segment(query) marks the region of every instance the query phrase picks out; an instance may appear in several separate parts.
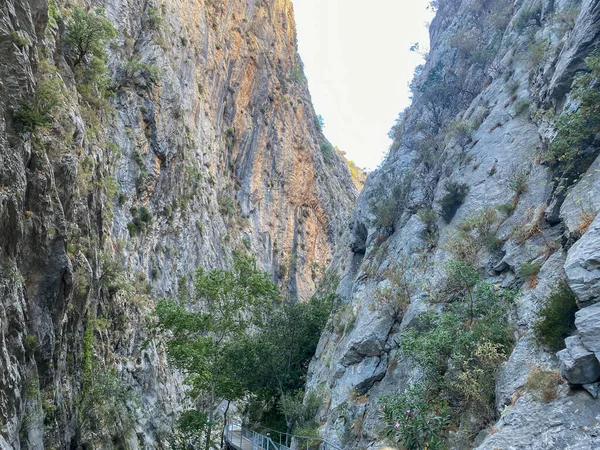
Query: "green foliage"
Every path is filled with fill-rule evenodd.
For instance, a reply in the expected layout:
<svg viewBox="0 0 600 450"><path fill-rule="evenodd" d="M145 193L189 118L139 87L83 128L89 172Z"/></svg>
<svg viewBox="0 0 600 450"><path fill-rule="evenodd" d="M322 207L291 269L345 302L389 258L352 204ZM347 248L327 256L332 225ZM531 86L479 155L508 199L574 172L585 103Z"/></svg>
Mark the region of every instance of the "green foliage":
<svg viewBox="0 0 600 450"><path fill-rule="evenodd" d="M477 417L477 428L484 426L494 417L495 375L500 364L506 357L512 344L512 334L508 323L507 309L514 295L508 291L497 291L491 284L480 281L479 276L471 267L461 262L451 262L447 269L446 295L445 299L450 302L441 314L429 313L422 316L417 329L409 329L402 332L399 341L400 350L403 355L412 357L423 370L422 388L426 393L418 395L416 400L425 401L426 405L420 407L420 412L446 412L436 417L445 419L438 422L434 421L435 427L428 429L432 419L417 421L411 414L401 413L412 408L403 396L395 399L404 409L392 408L394 414L386 416L384 404L384 416L388 432L415 425L417 429L397 434L399 439L407 434L436 439L440 446L450 423L450 411L455 422L464 413ZM405 397L412 398L410 389Z"/></svg>
<svg viewBox="0 0 600 450"><path fill-rule="evenodd" d="M566 280L560 280L553 288L545 304L540 311L538 320L534 325L534 331L537 338L540 342L548 346L552 350L557 351L564 348L564 339L570 335L574 328L575 314L578 309L575 296L571 290Z"/></svg>
<svg viewBox="0 0 600 450"><path fill-rule="evenodd" d="M78 91L89 100L106 96L110 80L107 74L107 55L104 47L116 36L116 30L106 18L102 9L96 9L92 11L87 11L78 6L74 6L71 16L66 26L66 34L64 41L67 47L69 60L74 70L78 84ZM107 105L95 105L102 108Z"/></svg>
<svg viewBox="0 0 600 450"><path fill-rule="evenodd" d="M159 83L160 79L160 71L155 65L147 63L142 63L140 57L134 57L126 62L123 68L126 78L133 81L137 84L141 84L145 83L146 85Z"/></svg>
<svg viewBox="0 0 600 450"><path fill-rule="evenodd" d="M371 213L374 215L373 224L380 227L389 228L393 228L396 222L403 212L412 181L412 177L408 174L404 174L400 179L390 180L388 175L384 174L372 193L372 199L369 203Z"/></svg>
<svg viewBox="0 0 600 450"><path fill-rule="evenodd" d="M20 108L16 111L14 117L16 121L22 125L25 130L32 131L39 127L47 127L53 122L53 115L62 104L61 97L61 84L59 80L54 78L40 80L37 85L34 94L30 100L24 100L21 104Z"/></svg>
<svg viewBox="0 0 600 450"><path fill-rule="evenodd" d="M519 270L519 274L521 279L525 279L537 276L541 268L542 264L540 262L528 263L530 262L525 262L520 265Z"/></svg>
<svg viewBox="0 0 600 450"><path fill-rule="evenodd" d="M548 57L548 53L550 49L550 42L546 39L540 39L538 40L533 40L529 45L526 52L527 59L526 60L530 70L536 70L543 64L547 61Z"/></svg>
<svg viewBox="0 0 600 450"><path fill-rule="evenodd" d="M581 164L586 147L592 143L595 137L600 131L600 90L597 83L600 78L600 52L585 59L589 72L576 77L573 83L572 98L580 103L576 110L563 112L554 120L557 134L550 146L549 151L545 157L546 161L553 165L561 177L568 177L572 179L584 169Z"/></svg>
<svg viewBox="0 0 600 450"><path fill-rule="evenodd" d="M333 159L333 152L334 150L332 145L327 141L320 143L320 147L323 157L324 161L328 164L332 164L331 163Z"/></svg>
<svg viewBox="0 0 600 450"><path fill-rule="evenodd" d="M304 72L304 65L301 60L300 62L299 60L298 64L294 65L292 72L291 77L292 80L298 82L306 79Z"/></svg>
<svg viewBox="0 0 600 450"><path fill-rule="evenodd" d="M245 370L242 361L232 357L231 347L245 340L247 331L261 325L268 312L277 300L277 287L271 280L270 275L257 269L251 257L235 253L232 271L217 269L209 271L197 269L194 279L194 295L195 307L193 311L173 301L163 300L158 303L155 311L159 329L171 331L167 344L169 362L187 373L186 382L191 388L187 393L194 399L201 399L204 406L201 411L207 414L206 428L197 430L197 435L204 434L204 441L207 448L211 446L214 421L214 411L220 398L234 399L241 398L247 391L244 378L238 375Z"/></svg>
<svg viewBox="0 0 600 450"><path fill-rule="evenodd" d="M21 47L25 47L29 46L30 43L28 39L20 34L18 31L13 31L9 33L11 37L17 46Z"/></svg>
<svg viewBox="0 0 600 450"><path fill-rule="evenodd" d="M447 124L445 128L447 138L453 139L453 138L463 145L471 141L473 134L475 130L473 124L469 122L460 120L454 120Z"/></svg>
<svg viewBox="0 0 600 450"><path fill-rule="evenodd" d="M457 211L464 201L469 190L468 185L456 182L447 181L444 186L446 193L440 200L441 210L441 217L449 224Z"/></svg>
<svg viewBox="0 0 600 450"><path fill-rule="evenodd" d="M74 6L70 20L67 22L65 41L71 57L72 65L74 67L86 62L87 59L96 59L102 61L106 61L105 45L117 35L113 25L105 18L103 9L98 9L89 12L78 6Z"/></svg>
<svg viewBox="0 0 600 450"><path fill-rule="evenodd" d="M530 109L530 103L529 101L525 99L521 99L515 103L514 109L515 111L515 115L516 117L523 116L529 113Z"/></svg>
<svg viewBox="0 0 600 450"><path fill-rule="evenodd" d="M503 203L505 204L500 204L496 206L496 209L506 217L508 217L512 215L516 208L516 204L512 203Z"/></svg>
<svg viewBox="0 0 600 450"><path fill-rule="evenodd" d="M443 440L444 433L450 422L451 416L449 407L442 401L433 399L422 384L408 387L400 396L383 396L380 402L381 419L384 424L383 434L398 443L406 450L441 450L447 448Z"/></svg>
<svg viewBox="0 0 600 450"><path fill-rule="evenodd" d="M148 27L152 30L158 31L162 27L163 19L162 15L158 9L151 6L149 6L147 10L147 19Z"/></svg>
<svg viewBox="0 0 600 450"><path fill-rule="evenodd" d="M130 389L112 372L104 369L94 364L93 368L87 373L83 390L78 404L79 416L79 428L84 442L97 443L102 441L105 445L116 442L125 446L125 436L134 431L135 417L132 410L137 399Z"/></svg>
<svg viewBox="0 0 600 450"><path fill-rule="evenodd" d="M506 84L507 88L507 90L510 95L516 95L517 92L519 88L520 84L519 80L514 80Z"/></svg>
<svg viewBox="0 0 600 450"><path fill-rule="evenodd" d="M320 131L322 131L325 125L324 119L320 114L318 115L317 115L315 123L316 128Z"/></svg>
<svg viewBox="0 0 600 450"><path fill-rule="evenodd" d="M303 390L308 365L315 351L322 332L330 314L335 297L334 295L326 295L322 297L315 297L306 303L299 303L291 299L285 301L267 317L265 323L255 334L251 335L231 346L231 359L238 362L236 372L245 385L247 390L268 404L278 399L287 431L293 427L306 425L314 416L313 408L308 408L301 416L297 414L298 409L293 408L293 400L302 395L297 392ZM313 399L316 403L320 404L320 400Z"/></svg>
<svg viewBox="0 0 600 450"><path fill-rule="evenodd" d="M152 219L152 214L147 206L141 206L137 208L133 207L130 211L132 215L132 221L127 226L131 236L134 236L141 232L145 232Z"/></svg>
<svg viewBox="0 0 600 450"><path fill-rule="evenodd" d="M239 207L238 203L236 201L232 196L225 192L219 192L217 196L217 201L219 206L219 210L221 214L229 217L233 216Z"/></svg>
<svg viewBox="0 0 600 450"><path fill-rule="evenodd" d="M133 411L137 399L128 387L112 372L101 367L94 359L93 351L94 343L94 334L96 327L96 320L89 320L83 336L82 354L83 378L82 389L78 401L78 425L83 442L97 443L101 442L106 445L111 442L125 445L124 436L133 431L135 422Z"/></svg>
<svg viewBox="0 0 600 450"><path fill-rule="evenodd" d="M515 194L515 204L519 197L527 191L528 186L529 170L524 168L513 167L509 176L508 181L508 186L511 191Z"/></svg>
<svg viewBox="0 0 600 450"><path fill-rule="evenodd" d="M518 32L522 32L527 29L534 26L541 27L541 23L542 5L541 1L538 1L529 6L522 7L517 16L514 22L514 27Z"/></svg>
<svg viewBox="0 0 600 450"><path fill-rule="evenodd" d="M419 219L424 225L423 235L426 241L430 247L434 247L436 245L438 236L437 215L433 209L429 208L426 208L419 211L418 215Z"/></svg>
<svg viewBox="0 0 600 450"><path fill-rule="evenodd" d="M464 91L456 74L451 71L447 71L443 64L439 62L427 72L426 79L419 83L421 79L422 66L417 67L415 71L415 76L410 85L411 92L415 95L419 95L429 115L428 119L432 127L432 132L437 133L442 128L448 119L456 114L462 104Z"/></svg>

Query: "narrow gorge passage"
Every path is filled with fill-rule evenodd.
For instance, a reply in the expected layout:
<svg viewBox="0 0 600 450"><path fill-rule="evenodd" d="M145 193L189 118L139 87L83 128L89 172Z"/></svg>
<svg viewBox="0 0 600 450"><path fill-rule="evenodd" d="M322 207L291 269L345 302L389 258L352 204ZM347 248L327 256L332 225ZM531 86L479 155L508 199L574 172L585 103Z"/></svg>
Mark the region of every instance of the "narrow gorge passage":
<svg viewBox="0 0 600 450"><path fill-rule="evenodd" d="M289 448L313 450L496 450L600 449L600 65L600 2L596 0L435 0L421 5L429 18L429 44L408 45L416 59L388 54L403 61L385 77L377 78L382 33L365 33L366 24L398 33L394 45L403 46L404 22L419 2L389 10L352 0L322 4L322 15L338 22L307 28L323 50L340 49L327 65L347 59L374 75L359 91L345 90L339 67L330 74L332 82L314 86L315 104L340 93L348 101L339 116L360 124L359 104L405 85L403 76L420 59L407 90L411 100L389 132L391 144L381 164L367 174L325 135L338 121L315 113L299 48L292 0L1 0L0 9L0 450L26 450L288 448L272 436L296 435ZM353 28L338 21L361 18L366 22L346 38L333 32ZM366 158L383 150L374 144L357 157Z"/></svg>

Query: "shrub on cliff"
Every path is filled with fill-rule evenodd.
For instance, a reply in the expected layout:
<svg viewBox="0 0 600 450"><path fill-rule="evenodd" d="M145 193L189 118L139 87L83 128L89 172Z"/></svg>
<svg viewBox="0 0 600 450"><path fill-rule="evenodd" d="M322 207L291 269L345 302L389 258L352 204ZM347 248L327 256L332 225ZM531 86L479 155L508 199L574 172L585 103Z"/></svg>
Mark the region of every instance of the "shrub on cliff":
<svg viewBox="0 0 600 450"><path fill-rule="evenodd" d="M321 142L320 147L324 160L328 165L332 162L334 147L328 142L326 141L322 143Z"/></svg>
<svg viewBox="0 0 600 450"><path fill-rule="evenodd" d="M557 134L549 149L545 159L556 168L560 176L572 178L577 175L583 167L580 161L584 158L586 148L594 142L595 137L600 131L600 89L598 84L600 79L600 52L585 59L589 72L581 75L576 78L573 84L572 98L580 103L576 110L564 112L555 119Z"/></svg>
<svg viewBox="0 0 600 450"><path fill-rule="evenodd" d="M405 174L398 180L390 180L388 175L384 175L374 190L372 196L369 206L374 218L372 222L375 226L392 229L402 213L404 209L404 205L410 189L412 178L409 174Z"/></svg>
<svg viewBox="0 0 600 450"><path fill-rule="evenodd" d="M446 193L440 200L441 210L441 217L449 224L459 208L463 203L469 190L468 185L455 182L447 181L444 186Z"/></svg>
<svg viewBox="0 0 600 450"><path fill-rule="evenodd" d="M538 340L553 350L557 351L565 347L564 339L570 335L574 328L575 314L578 309L575 296L571 290L566 280L560 280L554 287L546 303L539 312L539 318L534 327L534 332Z"/></svg>
<svg viewBox="0 0 600 450"><path fill-rule="evenodd" d="M38 82L35 91L30 100L24 100L19 108L14 115L15 120L22 125L24 129L32 131L39 127L48 127L52 122L53 118L53 114L61 104L60 89L61 85L58 79L43 79Z"/></svg>

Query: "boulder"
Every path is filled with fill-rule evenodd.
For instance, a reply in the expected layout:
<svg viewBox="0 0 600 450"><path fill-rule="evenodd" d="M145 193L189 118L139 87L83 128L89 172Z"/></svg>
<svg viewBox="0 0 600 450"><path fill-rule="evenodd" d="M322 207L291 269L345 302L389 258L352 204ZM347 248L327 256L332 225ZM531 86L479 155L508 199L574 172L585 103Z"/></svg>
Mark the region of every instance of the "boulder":
<svg viewBox="0 0 600 450"><path fill-rule="evenodd" d="M565 270L569 285L577 297L581 306L586 306L600 301L600 215L598 215L592 223L586 233L569 250L565 264Z"/></svg>
<svg viewBox="0 0 600 450"><path fill-rule="evenodd" d="M600 302L591 306L582 309L577 312L575 316L575 324L584 347L589 351L599 354L600 352Z"/></svg>
<svg viewBox="0 0 600 450"><path fill-rule="evenodd" d="M588 384L596 382L600 377L600 364L595 355L584 347L579 336L571 336L565 340L567 348L557 353L560 363L561 374L572 384Z"/></svg>

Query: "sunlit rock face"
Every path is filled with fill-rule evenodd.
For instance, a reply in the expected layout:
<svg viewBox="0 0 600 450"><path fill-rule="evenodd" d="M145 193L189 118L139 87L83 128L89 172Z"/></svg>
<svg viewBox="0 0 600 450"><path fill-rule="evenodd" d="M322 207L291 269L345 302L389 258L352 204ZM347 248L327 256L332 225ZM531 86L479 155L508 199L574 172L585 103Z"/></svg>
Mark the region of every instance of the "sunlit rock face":
<svg viewBox="0 0 600 450"><path fill-rule="evenodd" d="M197 267L226 267L234 249L250 250L283 288L301 300L311 296L346 226L358 193L343 158L328 150L315 115L297 51L292 6L290 0L242 1L85 1L7 0L0 5L0 304L0 449L80 448L85 445L101 448L161 448L183 399L182 377L168 369L164 347L148 325L155 299L165 296L185 298L192 289L191 276ZM100 7L116 30L116 39L106 47L111 96L107 101L90 98L77 81L67 54L65 34L75 3L85 8ZM124 427L121 418L102 418L111 424L94 434L94 422L80 404L86 363L92 360L136 394L137 400L126 407L135 413L134 426ZM21 127L14 114L42 81L53 79L61 101L50 124L31 133Z"/></svg>
<svg viewBox="0 0 600 450"><path fill-rule="evenodd" d="M439 1L437 15L430 27L431 50L413 82L413 102L392 132L396 139L383 165L369 176L350 223L350 252L338 290L345 304L331 320L309 370L309 389L321 389L325 400L319 418L323 435L331 442L351 449L378 448L386 443L381 421L380 400L383 395L397 395L422 376L419 366L398 351L402 330L420 326L420 313L444 308L434 300L444 281L447 263L461 253L495 289L521 289L510 314L516 344L496 375L495 418L477 436L456 432L448 437L453 448L511 449L588 448L597 447L599 403L590 394L597 394L597 364L594 347L600 328L591 309L598 300L598 218L598 147L597 137L588 143L571 180L557 180L557 169L546 157L556 130L551 126L551 115L578 108L570 92L577 73L587 70L585 60L599 44L600 5L595 1ZM579 366L586 376L573 379L570 387L558 372L569 380L569 369L534 338L533 327L555 284L564 278L574 293L580 307L570 343L575 357L565 350L571 368ZM494 245L472 245L457 249L455 238L468 219L481 216L487 208L499 213L493 217ZM527 385L535 369L557 377L556 390L543 401ZM447 182L466 186L466 195L446 221L442 218ZM390 314L388 292L400 292L392 273L398 271L409 288L409 302ZM395 185L394 214L390 221L382 212ZM521 274L531 264L540 272L531 277ZM459 417L459 423L466 428L473 417ZM589 392L580 390L584 381Z"/></svg>

